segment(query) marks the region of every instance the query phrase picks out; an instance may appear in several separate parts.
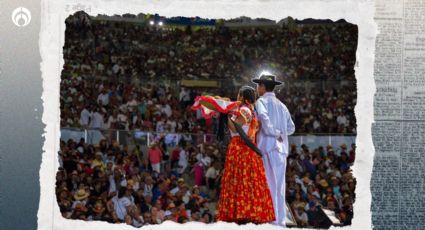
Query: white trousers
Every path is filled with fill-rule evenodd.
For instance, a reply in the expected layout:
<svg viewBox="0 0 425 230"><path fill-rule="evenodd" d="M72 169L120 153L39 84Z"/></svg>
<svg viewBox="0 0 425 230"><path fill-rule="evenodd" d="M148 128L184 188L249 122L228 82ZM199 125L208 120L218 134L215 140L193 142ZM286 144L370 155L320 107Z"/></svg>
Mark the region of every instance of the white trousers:
<svg viewBox="0 0 425 230"><path fill-rule="evenodd" d="M286 155L276 151L267 153L263 152L263 161L265 169L267 179L270 190L274 208L275 212L276 220L272 224L286 227L285 219L286 215L285 191L285 185L286 163Z"/></svg>

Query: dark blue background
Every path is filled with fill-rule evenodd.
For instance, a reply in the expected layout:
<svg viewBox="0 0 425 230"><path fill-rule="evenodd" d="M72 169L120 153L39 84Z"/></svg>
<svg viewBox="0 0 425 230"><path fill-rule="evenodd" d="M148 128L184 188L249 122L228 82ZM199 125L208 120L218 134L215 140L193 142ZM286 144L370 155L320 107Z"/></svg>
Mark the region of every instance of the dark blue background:
<svg viewBox="0 0 425 230"><path fill-rule="evenodd" d="M37 215L40 191L39 184L39 172L41 161L42 147L44 140L42 136L44 125L41 120L42 112L42 102L41 98L42 88L42 81L40 67L41 59L38 46L40 27L40 1L2 1L0 8L0 67L1 71L0 76L0 229L5 230L11 229L22 230L37 228ZM29 9L32 17L29 25L25 27L17 27L12 21L11 16L14 9L21 6Z"/></svg>

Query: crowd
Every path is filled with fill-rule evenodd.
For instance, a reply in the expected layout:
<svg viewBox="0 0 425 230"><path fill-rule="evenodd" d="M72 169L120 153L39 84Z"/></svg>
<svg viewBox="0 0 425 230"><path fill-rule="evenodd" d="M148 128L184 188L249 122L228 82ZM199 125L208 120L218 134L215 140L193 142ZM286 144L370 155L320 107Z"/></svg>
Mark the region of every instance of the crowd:
<svg viewBox="0 0 425 230"><path fill-rule="evenodd" d="M88 144L82 139L78 142L71 140L60 142L60 168L57 174L56 191L60 211L66 219L101 220L113 223L126 223L135 227L151 224L159 224L168 220L180 223L195 221L210 223L215 221L215 206L219 196L224 154L214 145L201 144L197 146L190 143L173 146L164 145L164 139L151 145L147 152L143 153L138 146L131 148L114 142L109 144L104 139L97 145ZM289 205L299 226L320 227L319 206L334 211L343 225L350 225L353 216L352 207L355 197L355 181L350 170L355 158L355 148L354 143L349 150L345 144L335 150L330 146L310 150L305 144L300 147L292 145L288 158L286 196Z"/></svg>
<svg viewBox="0 0 425 230"><path fill-rule="evenodd" d="M323 90L319 87L308 88L304 87L296 86L287 87L277 93L277 97L287 106L293 117L294 122L297 128L296 132L301 133L356 133L356 118L354 112L354 108L357 96L355 85L350 85L348 86L342 86L337 89L335 88L331 88Z"/></svg>
<svg viewBox="0 0 425 230"><path fill-rule="evenodd" d="M335 24L247 29L222 27L203 29L177 29L152 27L141 24L116 21L94 20L83 14L77 14L66 19L65 44L63 51L65 61L60 87L61 127L77 127L99 129L141 130L162 133L216 133L218 128L218 118L204 120L200 113L189 109L197 95L206 93L234 98L237 94L231 87L211 88L186 88L163 83L163 79L234 79L240 82L247 82L262 69L271 69L286 76L290 82L300 79L349 81L353 84L342 85L338 83L331 87L315 84L310 87L296 84L289 84L277 91L277 97L286 104L293 117L298 133L356 133L354 106L356 102L356 91L354 77L354 67L357 36L357 27L349 24ZM70 219L101 220L113 223L125 223L137 227L150 224L158 224L168 220L180 223L195 221L210 223L215 220L214 205L219 196L221 176L225 150L216 145L204 144L183 138L177 144L167 141L168 135L162 135L152 143L147 152L142 152L140 146L129 146L103 140L97 145L87 144L84 139L77 142L72 140L60 142L60 169L57 175L56 193L59 206L63 216ZM288 157L287 178L287 200L300 226L321 227L319 206L335 211L338 219L345 225L351 224L355 182L350 170L355 158L355 145L349 149L344 145L335 150L330 146L310 150L307 146L292 146Z"/></svg>
<svg viewBox="0 0 425 230"><path fill-rule="evenodd" d="M175 92L171 87L151 85L142 86L122 83L116 84L105 80L84 81L80 77L69 81L63 81L61 85L61 127L79 127L97 129L109 129L136 130L155 132L216 133L218 125L217 116L205 121L199 112L194 111L190 108L195 97L205 92L215 95L222 95L230 97L234 97L238 92L225 93L209 90L204 91L181 88L180 92ZM356 92L350 85L336 89L323 90L319 88L294 87L294 86L285 88L277 92L277 97L285 103L290 111L297 128L297 133L356 133L356 121L353 107L356 103Z"/></svg>
<svg viewBox="0 0 425 230"><path fill-rule="evenodd" d="M193 30L189 28L181 29L163 27L159 28L147 25L120 21L105 20L81 19L85 15L69 17L66 21L65 43L64 50L65 66L73 68L65 70L63 74L89 74L93 76L131 79L135 78L139 80L168 78L179 79L213 79L234 78L238 79L249 78L258 74L258 70L267 69L272 69L276 72L283 73L290 79L325 79L354 80L354 73L355 55L357 43L357 26L347 23L324 24L290 27L283 26L269 27L228 28L224 26Z"/></svg>
<svg viewBox="0 0 425 230"><path fill-rule="evenodd" d="M170 87L156 86L152 85L140 86L129 84L116 84L106 81L86 81L79 78L69 81L63 81L61 85L61 127L79 127L95 129L105 129L138 130L154 132L161 132L213 133L218 122L216 118L207 121L202 118L200 113L195 112L191 110L191 106L195 97L200 94L193 90L190 91L182 88L180 93L174 93Z"/></svg>
<svg viewBox="0 0 425 230"><path fill-rule="evenodd" d="M288 158L286 181L286 194L287 200L293 212L298 224L302 227L309 226L323 228L323 222L328 220L322 218L321 208L327 209L335 212L337 219L344 225L351 225L351 221L353 217L353 203L355 200L355 190L356 182L353 176L350 168L354 162L355 158L355 145L351 144L351 149L347 148L346 144L342 144L338 150L329 145L325 148L321 147L311 150L305 144L298 149L296 145L292 145Z"/></svg>
<svg viewBox="0 0 425 230"><path fill-rule="evenodd" d="M234 79L240 82L246 82L261 69L272 69L278 73L284 73L288 79L325 79L354 80L353 66L355 61L356 27L349 24L333 24L301 26L294 28L286 27L239 29L223 27L212 29L185 30L153 27L134 23L90 19L86 14L77 14L67 19L64 52L65 63L63 68L60 94L61 106L61 127L85 127L103 129L117 129L150 131L215 132L216 119L207 121L200 119L200 115L191 111L189 106L198 94L207 93L235 98L236 94L231 88L223 87L216 89L186 89L159 83L161 79ZM350 86L340 87L338 82L328 89L318 85L310 89L288 85L280 91L279 98L287 104L300 133L355 133L355 118L353 110L356 102L356 90L354 82Z"/></svg>
<svg viewBox="0 0 425 230"><path fill-rule="evenodd" d="M88 145L82 138L78 143L72 140L60 142L60 168L57 174L56 190L57 200L62 214L65 218L87 220L101 220L113 223L126 223L135 227L151 224L159 224L168 220L183 223L190 221L198 221L211 224L215 215L211 209L211 202L217 198L216 189L221 165L217 157L217 152L213 146L196 146L186 145L185 148L177 146L167 153L159 142L152 145L147 154L143 154L138 147L131 150L126 146L121 146L115 143L109 144L104 140L97 145Z"/></svg>

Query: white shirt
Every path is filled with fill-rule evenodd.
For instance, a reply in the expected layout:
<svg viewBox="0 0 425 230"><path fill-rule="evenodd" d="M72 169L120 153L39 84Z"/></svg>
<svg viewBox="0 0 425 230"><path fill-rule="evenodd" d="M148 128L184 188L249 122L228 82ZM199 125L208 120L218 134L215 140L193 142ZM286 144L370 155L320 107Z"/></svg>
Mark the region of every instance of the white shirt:
<svg viewBox="0 0 425 230"><path fill-rule="evenodd" d="M139 216L139 217L141 220L141 222L137 221L134 217L133 220L133 221L132 225L137 228L142 227L144 223L144 220L142 216ZM148 224L149 223L145 224L148 225Z"/></svg>
<svg viewBox="0 0 425 230"><path fill-rule="evenodd" d="M136 100L134 99L132 100L127 102L127 107L129 111L133 111L133 107L137 106L138 104Z"/></svg>
<svg viewBox="0 0 425 230"><path fill-rule="evenodd" d="M109 94L107 93L103 94L99 94L97 100L101 102L103 106L104 105L108 105L109 103Z"/></svg>
<svg viewBox="0 0 425 230"><path fill-rule="evenodd" d="M95 112L92 117L92 119L90 123L90 127L93 128L103 128L104 121L103 120L103 115L98 112Z"/></svg>
<svg viewBox="0 0 425 230"><path fill-rule="evenodd" d="M177 144L176 142L177 138L177 134L167 134L165 137L165 144L169 145L173 144Z"/></svg>
<svg viewBox="0 0 425 230"><path fill-rule="evenodd" d="M148 195L152 196L153 195L152 191L153 185L151 185L145 184L144 189L144 196L146 197Z"/></svg>
<svg viewBox="0 0 425 230"><path fill-rule="evenodd" d="M308 218L306 213L304 212L301 213L301 215L297 212L299 211L295 211L295 213L297 217L297 218L306 223L308 222Z"/></svg>
<svg viewBox="0 0 425 230"><path fill-rule="evenodd" d="M81 111L80 116L80 124L83 125L87 125L89 124L89 120L92 115L92 113L90 112L85 108Z"/></svg>
<svg viewBox="0 0 425 230"><path fill-rule="evenodd" d="M124 220L125 217L127 213L127 207L133 204L134 204L133 197L129 198L125 196L124 197L117 199L116 205L115 206L115 210L117 215L119 219Z"/></svg>
<svg viewBox="0 0 425 230"><path fill-rule="evenodd" d="M187 152L186 151L182 149L179 154L179 158L178 165L181 166L187 166L188 164L187 156Z"/></svg>
<svg viewBox="0 0 425 230"><path fill-rule="evenodd" d="M115 180L114 178L114 174L111 174L108 179L109 179L109 193L112 193L117 191L116 186Z"/></svg>
<svg viewBox="0 0 425 230"><path fill-rule="evenodd" d="M164 125L164 122L162 121L158 121L156 125L156 132L164 132L164 127L165 129Z"/></svg>
<svg viewBox="0 0 425 230"><path fill-rule="evenodd" d="M337 122L339 126L340 125L348 126L348 122L347 118L343 115L339 115L337 118Z"/></svg>
<svg viewBox="0 0 425 230"><path fill-rule="evenodd" d="M119 109L121 110L119 111L126 112L127 112L128 109L127 106L128 108L127 104L128 103L120 105Z"/></svg>
<svg viewBox="0 0 425 230"><path fill-rule="evenodd" d="M171 127L170 132L175 132L176 128L177 125L175 121L168 120L166 124L166 125Z"/></svg>
<svg viewBox="0 0 425 230"><path fill-rule="evenodd" d="M210 167L207 171L205 175L206 179L207 178L215 179L218 175L219 173L219 170L217 170L213 167Z"/></svg>
<svg viewBox="0 0 425 230"><path fill-rule="evenodd" d="M118 113L117 120L120 122L127 122L127 116L124 114L120 113L119 115Z"/></svg>
<svg viewBox="0 0 425 230"><path fill-rule="evenodd" d="M181 91L179 97L180 101L190 101L190 96L188 92L186 91Z"/></svg>
<svg viewBox="0 0 425 230"><path fill-rule="evenodd" d="M199 163L203 165L204 167L208 167L211 162L211 158L208 156L204 156L204 158L200 152L196 157Z"/></svg>
<svg viewBox="0 0 425 230"><path fill-rule="evenodd" d="M261 128L257 136L257 145L259 149L266 152L270 152L276 150L286 155L287 155L289 150L288 143L288 136L295 132L295 126L291 118L289 111L285 105L280 101L276 98L275 94L271 92L267 92L261 97L257 100L256 105L257 110L258 118L261 124ZM283 140L283 142L279 142L278 139L279 135Z"/></svg>
<svg viewBox="0 0 425 230"><path fill-rule="evenodd" d="M189 134L183 134L183 139L186 141L192 141L192 136Z"/></svg>
<svg viewBox="0 0 425 230"><path fill-rule="evenodd" d="M320 128L320 121L319 123L316 119L313 123L313 129L317 129Z"/></svg>
<svg viewBox="0 0 425 230"><path fill-rule="evenodd" d="M203 118L203 116L201 110L196 110L196 119L198 119L198 120L202 118Z"/></svg>
<svg viewBox="0 0 425 230"><path fill-rule="evenodd" d="M172 115L172 111L170 106L167 104L162 106L161 107L161 113L165 113L167 117L170 117Z"/></svg>
<svg viewBox="0 0 425 230"><path fill-rule="evenodd" d="M115 64L112 68L114 74L117 74L120 69L120 66L117 64Z"/></svg>
<svg viewBox="0 0 425 230"><path fill-rule="evenodd" d="M179 187L178 186L176 187L171 190L170 191L171 194L174 195L179 191Z"/></svg>

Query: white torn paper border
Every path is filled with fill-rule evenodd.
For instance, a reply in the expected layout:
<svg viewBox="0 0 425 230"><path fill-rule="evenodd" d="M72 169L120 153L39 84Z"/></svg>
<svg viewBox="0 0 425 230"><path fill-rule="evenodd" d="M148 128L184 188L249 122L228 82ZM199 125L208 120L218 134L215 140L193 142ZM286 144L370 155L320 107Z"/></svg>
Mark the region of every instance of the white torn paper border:
<svg viewBox="0 0 425 230"><path fill-rule="evenodd" d="M45 140L40 171L40 201L38 213L38 229L136 229L125 224L110 224L106 222L92 221L69 220L62 217L57 204L55 194L55 183L58 166L58 156L60 131L59 87L62 67L64 63L62 52L62 48L64 44L65 19L76 11L83 10L90 15L104 14L109 15L130 13L134 14L143 13L157 13L164 16L184 16L188 17L197 16L204 18L228 19L243 16L254 18L266 18L278 21L289 16L301 20L306 18L339 20L343 19L358 26L358 46L356 56L358 64L355 68L357 83L358 96L355 111L357 122L357 156L353 167L354 175L357 181L356 190L356 200L354 204L354 217L351 225L342 229L372 229L370 205L371 201L370 182L372 170L374 151L371 133L371 126L373 119L373 98L375 91L375 85L373 77L373 70L375 43L377 27L373 20L374 10L374 3L370 0L321 0L274 1L268 0L261 1L235 0L203 0L193 1L151 0L146 1L128 0L80 0L74 1L42 0L42 12L40 38L39 44L42 59L41 68L43 83L43 90L42 97L44 110L42 120L46 124L44 136ZM270 224L258 225L250 224L242 226L223 222L207 225L202 223L190 222L183 225L171 222L167 222L160 225L147 226L142 229L197 229L201 228L212 229L281 229Z"/></svg>

